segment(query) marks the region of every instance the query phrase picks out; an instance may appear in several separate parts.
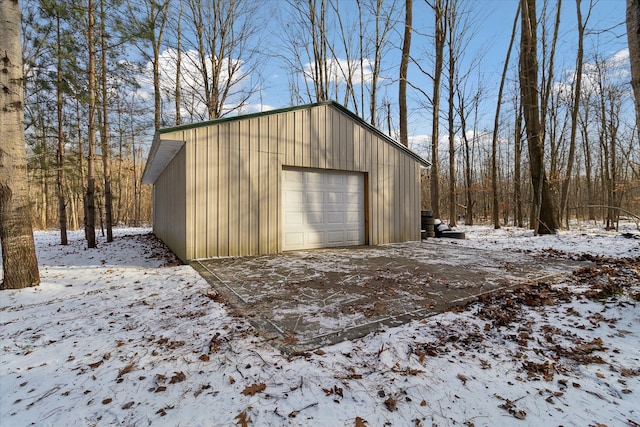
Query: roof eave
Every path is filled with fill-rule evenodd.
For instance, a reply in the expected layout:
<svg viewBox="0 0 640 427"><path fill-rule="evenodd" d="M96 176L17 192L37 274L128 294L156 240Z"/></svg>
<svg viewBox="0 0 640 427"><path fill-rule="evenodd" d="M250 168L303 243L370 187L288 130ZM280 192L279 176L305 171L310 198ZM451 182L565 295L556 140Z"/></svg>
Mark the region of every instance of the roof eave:
<svg viewBox="0 0 640 427"><path fill-rule="evenodd" d="M185 143L183 140L178 140L160 139L160 133L156 132L141 181L144 184L154 184L162 172L180 150Z"/></svg>

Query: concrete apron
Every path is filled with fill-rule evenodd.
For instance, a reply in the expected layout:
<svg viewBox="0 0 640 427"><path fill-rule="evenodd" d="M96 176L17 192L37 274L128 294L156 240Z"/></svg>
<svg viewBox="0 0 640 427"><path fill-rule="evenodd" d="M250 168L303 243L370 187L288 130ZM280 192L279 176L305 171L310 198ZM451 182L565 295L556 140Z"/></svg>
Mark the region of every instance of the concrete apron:
<svg viewBox="0 0 640 427"><path fill-rule="evenodd" d="M548 258L510 251L490 251L462 247L455 244L432 243L425 241L369 247L357 247L289 252L281 254L234 258L222 258L192 261L192 265L239 314L247 317L262 335L280 349L288 353L301 352L364 336L375 331L400 325L412 320L425 318L471 301L483 294L529 282L553 281L591 263Z"/></svg>

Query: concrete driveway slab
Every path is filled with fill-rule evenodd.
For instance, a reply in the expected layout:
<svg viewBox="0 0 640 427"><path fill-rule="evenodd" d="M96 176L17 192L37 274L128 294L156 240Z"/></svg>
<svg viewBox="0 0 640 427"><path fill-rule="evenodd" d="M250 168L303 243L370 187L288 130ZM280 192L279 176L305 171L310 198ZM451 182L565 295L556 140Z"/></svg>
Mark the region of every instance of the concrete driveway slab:
<svg viewBox="0 0 640 427"><path fill-rule="evenodd" d="M267 339L273 339L275 345L288 352L305 351L344 340L363 336L380 328L392 327L414 319L424 318L465 303L483 294L528 282L553 281L589 263L556 259L508 251L490 251L467 248L456 245L433 244L424 241L369 247L357 247L289 252L275 255L199 260L191 264L240 314L246 316Z"/></svg>

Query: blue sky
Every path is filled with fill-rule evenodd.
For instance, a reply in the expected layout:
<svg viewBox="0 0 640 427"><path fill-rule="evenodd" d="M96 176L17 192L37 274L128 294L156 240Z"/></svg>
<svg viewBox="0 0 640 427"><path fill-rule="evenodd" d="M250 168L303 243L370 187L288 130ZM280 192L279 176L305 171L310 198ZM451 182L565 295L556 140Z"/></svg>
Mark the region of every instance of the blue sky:
<svg viewBox="0 0 640 427"><path fill-rule="evenodd" d="M468 28L473 32L464 51L460 69L468 69L471 62L475 61L477 65L467 78L468 91L473 93L479 79L484 93L480 111L480 123L486 130L492 126L500 78L518 2L517 0L461 0L461 6L466 12ZM603 58L612 57L627 48L626 29L624 25L625 0L593 0L593 9L588 23L585 44L585 62L591 61L596 51ZM253 96L245 112L250 112L291 106L291 99L289 89L290 80L286 62L280 57L272 56L262 61L263 81L260 94ZM264 53L287 54L282 41L284 15L287 11L285 0L268 0L259 4L259 16L254 18L264 20L264 27L259 36L259 48ZM433 46L433 14L424 0L414 0L412 55L426 70L432 70ZM563 0L560 33L555 61L557 79L566 76L565 72L574 68L577 45L576 34L576 2L571 0ZM391 104L393 127L397 130L397 77L400 54L402 24L397 26L397 30L390 35L391 47L383 60L383 79L379 99L386 97ZM431 133L430 103L416 90L409 89L409 134L415 139L423 139ZM409 70L409 80L430 94L432 90L431 80L412 65ZM514 79L517 72L518 33L511 59L510 79ZM553 24L557 1L549 1L549 27ZM355 11L355 0L339 0L339 4L348 12L350 8ZM583 18L587 12L590 1L582 0ZM400 7L398 17L404 19L402 0L398 0ZM538 0L538 12L542 11L544 1ZM513 91L513 83L504 90Z"/></svg>
<svg viewBox="0 0 640 427"><path fill-rule="evenodd" d="M469 8L470 26L474 27L475 35L470 41L465 53L465 61L472 61L477 51L481 53L478 68L468 79L475 82L480 74L484 84L486 113L493 114L500 78L509 41L513 21L517 8L517 0L470 0L462 2L464 6ZM624 22L625 0L601 0L594 3L587 30L592 30L585 40L585 61L590 61L596 51L605 57L609 57L626 48L627 44ZM575 1L565 0L562 5L561 16L561 25L556 57L557 74L574 67L577 46ZM421 61L429 70L433 49L429 36L433 33L433 15L424 1L414 0L414 24L415 30L412 42L412 56ZM275 61L267 68L267 81L262 99L263 103L271 107L284 107L290 105L285 71L277 67L279 62ZM410 90L409 96L413 109L410 120L410 134L420 135L430 133L430 114L417 106L425 99L418 92ZM430 79L420 73L416 66L409 69L409 79L430 93L432 85ZM397 85L391 84L386 89L390 101L397 102ZM395 64L399 61L399 51L394 48L386 58L387 62ZM512 77L516 71L518 34L515 41L516 45L511 59ZM549 25L553 24L556 2L551 0L548 12L550 16ZM584 19L590 2L583 0L582 10ZM399 34L394 34L395 42L399 47L401 40ZM538 10L542 11L543 1L538 0Z"/></svg>

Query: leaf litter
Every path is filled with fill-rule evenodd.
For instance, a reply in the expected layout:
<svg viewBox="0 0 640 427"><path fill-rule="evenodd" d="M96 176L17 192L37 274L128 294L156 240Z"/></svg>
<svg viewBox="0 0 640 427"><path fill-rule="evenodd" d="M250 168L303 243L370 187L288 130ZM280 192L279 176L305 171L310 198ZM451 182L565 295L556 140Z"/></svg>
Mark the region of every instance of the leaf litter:
<svg viewBox="0 0 640 427"><path fill-rule="evenodd" d="M43 284L33 288L0 294L0 359L0 417L3 425L149 425L290 425L295 418L295 425L510 425L518 421L529 425L640 425L640 410L636 407L640 390L640 310L640 249L634 239L624 239L617 233L586 226L556 236L533 237L529 231L512 228L466 227L468 239L454 244L499 250L526 251L552 257L589 260L593 264L556 283L533 283L489 295L462 308L386 330L382 328L366 337L291 356L282 354L256 333L246 320L231 313L223 299L189 267L180 265L170 252L145 229L117 228L114 243L100 242L97 250L85 250L81 232L71 233L69 247L58 246L56 232L35 233Z"/></svg>

